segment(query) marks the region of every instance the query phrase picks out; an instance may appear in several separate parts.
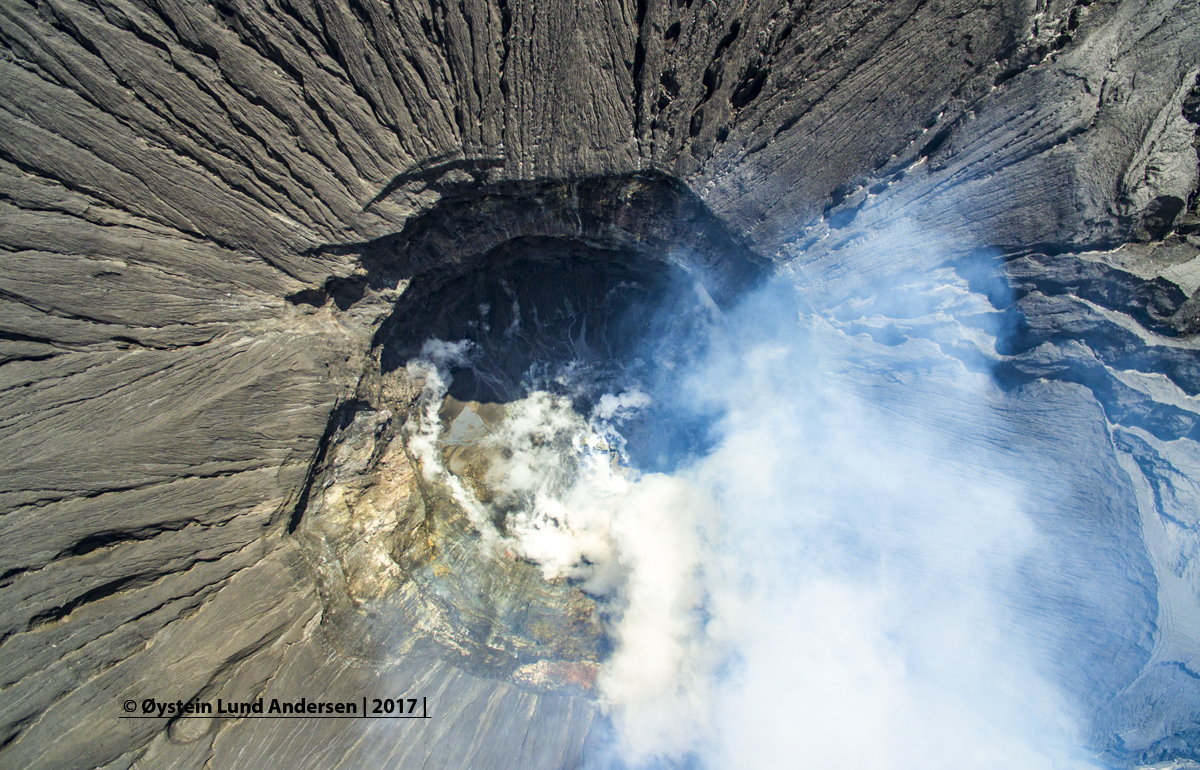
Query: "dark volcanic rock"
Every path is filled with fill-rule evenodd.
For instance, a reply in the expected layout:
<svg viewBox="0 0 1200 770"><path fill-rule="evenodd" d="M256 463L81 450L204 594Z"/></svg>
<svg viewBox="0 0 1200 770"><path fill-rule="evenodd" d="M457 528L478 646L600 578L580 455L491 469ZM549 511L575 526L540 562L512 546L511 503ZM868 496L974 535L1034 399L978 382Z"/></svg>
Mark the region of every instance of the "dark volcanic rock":
<svg viewBox="0 0 1200 770"><path fill-rule="evenodd" d="M1046 525L1063 537L1066 574L1093 573L1109 601L1089 608L1061 640L1063 674L1088 706L1091 747L1117 767L1200 756L1200 520L1198 185L1200 5L1183 0L693 3L424 3L276 0L29 0L0 6L0 455L0 765L7 767L579 767L597 711L587 699L530 690L467 672L424 650L400 659L372 655L371 623L336 613L301 538L314 487L356 409L378 390L375 337L411 285L432 293L517 238L546 238L730 273L715 286L747 283L768 265L792 277L816 312L890 356L908 341L934 340L938 353L912 371L964 365L997 373L1012 420L1013 468L1025 446L1040 445L1059 459L1036 472L1075 496L1046 505ZM428 692L440 719L408 722L380 742L341 721L121 719L121 701L385 696ZM859 313L880 279L948 263L991 302L978 319L1001 340L992 352L887 305ZM1065 586L1046 584L1031 602L1065 602ZM633 206L621 195L648 186L665 190ZM984 253L996 269L971 269L961 258Z"/></svg>

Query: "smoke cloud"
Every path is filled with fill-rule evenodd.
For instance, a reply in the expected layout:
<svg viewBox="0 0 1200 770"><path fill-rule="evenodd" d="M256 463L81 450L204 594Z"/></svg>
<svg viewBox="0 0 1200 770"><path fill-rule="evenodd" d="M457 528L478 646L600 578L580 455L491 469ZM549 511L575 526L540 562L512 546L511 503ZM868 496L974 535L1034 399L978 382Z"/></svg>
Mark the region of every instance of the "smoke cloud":
<svg viewBox="0 0 1200 770"><path fill-rule="evenodd" d="M426 390L412 447L427 473L441 475L483 534L484 548L500 544L539 564L546 578L573 577L610 609L613 650L598 679L599 697L611 720L612 754L593 758L597 766L739 768L806 767L905 768L1092 768L1077 748L1076 716L1051 679L1037 632L1022 624L1015 587L1034 574L1047 545L1030 515L1032 494L999 456L1003 424L993 405L1000 392L986 370L967 364L994 354L997 330L981 320L992 308L952 271L907 276L824 314L801 313L790 285L771 284L724 313L704 304L709 321L691 335L683 364L664 375L583 399L551 383L508 405L506 420L483 441L505 459L491 464L487 481L497 496L485 505L439 464L437 408L447 386L447 364L470 362L469 346L432 341L411 368L425 377ZM661 435L678 420L707 422L705 439L657 472L639 472L627 435ZM507 511L506 532L494 525L496 510ZM945 353L970 348L972 357Z"/></svg>

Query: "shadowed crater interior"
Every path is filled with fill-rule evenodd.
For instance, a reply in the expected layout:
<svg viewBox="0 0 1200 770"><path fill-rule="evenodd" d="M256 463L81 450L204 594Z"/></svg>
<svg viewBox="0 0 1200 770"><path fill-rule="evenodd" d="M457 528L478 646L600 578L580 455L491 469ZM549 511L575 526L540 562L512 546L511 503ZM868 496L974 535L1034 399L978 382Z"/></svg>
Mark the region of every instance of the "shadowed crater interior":
<svg viewBox="0 0 1200 770"><path fill-rule="evenodd" d="M686 298L688 275L679 267L629 251L597 248L570 238L516 238L492 249L481 268L431 289L420 279L413 282L399 308L380 362L389 371L418 356L426 339L469 340L476 351L471 366L454 366L449 393L457 399L501 403L523 396L534 386L539 370L545 372L574 363L606 378L619 377L619 371L641 369L644 341L671 331L657 328L672 322L670 310L685 311Z"/></svg>

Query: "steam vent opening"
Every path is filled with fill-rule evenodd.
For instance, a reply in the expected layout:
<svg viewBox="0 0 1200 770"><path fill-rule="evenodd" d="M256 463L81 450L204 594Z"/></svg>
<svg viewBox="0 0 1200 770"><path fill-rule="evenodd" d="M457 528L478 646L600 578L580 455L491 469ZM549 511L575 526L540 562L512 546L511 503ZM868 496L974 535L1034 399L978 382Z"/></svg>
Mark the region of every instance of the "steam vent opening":
<svg viewBox="0 0 1200 770"><path fill-rule="evenodd" d="M688 367L722 334L723 314L767 278L766 264L725 229L690 192L664 176L635 176L556 184L512 186L447 198L400 234L366 245L361 254L374 282L406 281L404 291L375 337L374 352L355 401L344 405L331 421L326 452L297 517L298 535L315 558L326 604L325 633L342 651L369 657L428 654L475 673L537 691L588 693L614 644L609 624L626 567L617 554L612 519L643 475L668 473L710 449L710 421L702 408L681 402Z"/></svg>

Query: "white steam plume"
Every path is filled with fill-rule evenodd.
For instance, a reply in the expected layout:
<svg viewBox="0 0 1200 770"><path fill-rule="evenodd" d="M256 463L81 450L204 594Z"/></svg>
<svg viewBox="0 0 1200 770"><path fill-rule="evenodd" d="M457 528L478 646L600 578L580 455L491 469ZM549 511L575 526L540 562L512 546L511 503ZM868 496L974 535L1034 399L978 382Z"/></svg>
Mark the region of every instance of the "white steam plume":
<svg viewBox="0 0 1200 770"><path fill-rule="evenodd" d="M1000 424L990 405L998 390L987 375L970 372L928 341L911 340L891 349L846 332L834 320L804 320L773 290L743 302L697 358L681 389L666 394L636 389L601 397L587 420L573 411L568 400L540 392L510 406L502 428L487 438L508 455L487 480L500 497L525 502L509 519L508 547L541 565L545 577L575 576L617 610L611 632L616 647L598 679L602 701L610 709L619 763L632 768L683 765L711 768L853 767L858 770L1075 768L1088 766L1075 751L1075 720L1067 702L1045 676L1043 655L1011 608L1011 584L1045 546L1025 510L1029 493L996 462ZM664 397L692 404L697 414L718 413L716 449L671 474L637 474L612 462L621 424ZM948 273L922 288L925 306L909 315L955 328L954 315L978 310L980 299ZM413 442L427 469L437 469L435 405L431 405ZM478 501L459 483L464 507L498 538ZM432 376L431 400L444 392L444 379ZM978 345L987 335L958 329Z"/></svg>

